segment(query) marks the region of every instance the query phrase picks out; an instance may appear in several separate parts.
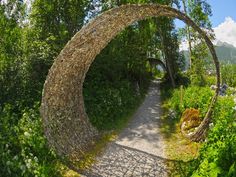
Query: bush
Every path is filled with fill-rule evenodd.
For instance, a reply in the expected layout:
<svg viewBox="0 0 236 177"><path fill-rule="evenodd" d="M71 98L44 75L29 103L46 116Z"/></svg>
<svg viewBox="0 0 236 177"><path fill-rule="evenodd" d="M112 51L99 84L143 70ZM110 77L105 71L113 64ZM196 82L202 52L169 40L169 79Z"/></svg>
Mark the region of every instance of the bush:
<svg viewBox="0 0 236 177"><path fill-rule="evenodd" d="M205 86L206 84L206 80L204 76L203 75L193 74L190 76L191 83L192 85L199 86Z"/></svg>
<svg viewBox="0 0 236 177"><path fill-rule="evenodd" d="M181 90L179 89L177 89L173 91L173 95L169 101L168 103L170 108L176 111L178 119L180 119L181 116L185 109L186 110L188 108L194 108L199 110L200 112L200 118L202 118L205 114L206 113L208 108L208 104L210 103L210 100L213 95L213 92L207 87L202 87L192 86L190 87L184 88L182 91L183 96L181 104Z"/></svg>
<svg viewBox="0 0 236 177"><path fill-rule="evenodd" d="M236 113L233 109L234 103L232 97L221 97L218 101L216 106L214 110L213 121L213 127L210 131L206 141L200 151L199 164L200 164L196 171L193 174L193 176L213 176L232 177L236 177L236 122L235 117L236 119Z"/></svg>
<svg viewBox="0 0 236 177"><path fill-rule="evenodd" d="M215 177L219 176L226 177L236 177L236 117L235 104L232 96L226 96L224 97L219 97L217 103L214 108L212 121L213 121L210 125L210 129L208 133L207 139L203 142L200 150L198 159L194 163L188 164L193 166L188 168L194 170L187 173L192 175L194 177L199 177L206 176ZM200 118L204 116L207 110L210 99L213 93L208 87L200 87L193 86L183 89L183 100L180 104L180 89L172 90L172 97L167 100L169 108L176 112L176 117L180 118L183 111L188 108L192 108L199 109L201 113Z"/></svg>
<svg viewBox="0 0 236 177"><path fill-rule="evenodd" d="M223 65L221 68L222 82L228 84L229 86L236 87L236 64L233 64L229 65Z"/></svg>
<svg viewBox="0 0 236 177"><path fill-rule="evenodd" d="M127 119L127 116L131 110L135 108L140 101L142 96L138 94L135 90L134 86L127 80L122 80L124 81L113 83L105 82L98 84L94 83L90 83L90 85L85 85L84 94L85 104L86 110L90 119L91 123L100 130L110 130L116 128L118 128L120 123L121 123Z"/></svg>
<svg viewBox="0 0 236 177"><path fill-rule="evenodd" d="M1 130L0 139L0 174L6 177L9 176L13 177L24 176L59 176L59 173L56 169L55 162L56 164L56 156L47 146L45 138L43 136L41 120L39 116L38 107L38 102L35 107L30 109L26 109L22 111L22 113L17 115L14 111L13 106L7 104L0 115L0 132Z"/></svg>

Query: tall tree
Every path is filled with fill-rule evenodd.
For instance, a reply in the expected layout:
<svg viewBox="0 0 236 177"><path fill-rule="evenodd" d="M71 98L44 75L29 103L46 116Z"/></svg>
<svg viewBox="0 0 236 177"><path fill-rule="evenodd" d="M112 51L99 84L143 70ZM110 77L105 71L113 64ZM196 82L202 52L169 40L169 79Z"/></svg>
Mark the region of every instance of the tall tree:
<svg viewBox="0 0 236 177"><path fill-rule="evenodd" d="M28 81L27 87L28 95L33 95L40 99L41 95L41 91L48 71L52 64L54 59L59 53L67 42L73 37L75 33L81 29L85 22L86 17L90 6L90 0L69 0L71 1L63 0L54 0L50 1L44 0L36 0L32 2L32 7L30 12L28 21L27 25L24 29L24 55L26 76Z"/></svg>
<svg viewBox="0 0 236 177"><path fill-rule="evenodd" d="M209 19L209 16L213 15L212 14L210 5L205 1L207 0L181 0L183 5L183 9L185 13L193 19L193 21L201 27L207 29L209 33L211 30L211 23ZM195 56L193 56L193 49L195 44L200 42L197 34L192 29L192 28L187 25L186 26L185 28L180 31L182 31L182 35L186 37L188 42L189 58L189 67L191 70L193 62Z"/></svg>
<svg viewBox="0 0 236 177"><path fill-rule="evenodd" d="M192 58L191 60L192 54L192 44L191 39L190 28L187 24L186 26L187 37L188 43L189 57L189 66L191 69L192 62ZM182 0L184 12L186 14L188 14L186 2L186 0Z"/></svg>
<svg viewBox="0 0 236 177"><path fill-rule="evenodd" d="M22 96L22 87L21 89L22 84L21 80L22 74L21 69L23 64L22 61L22 40L21 42L22 36L22 29L24 17L25 16L24 9L24 5L20 1L14 0L8 1L0 2L0 42L0 100L0 107L5 102L15 102L17 97Z"/></svg>

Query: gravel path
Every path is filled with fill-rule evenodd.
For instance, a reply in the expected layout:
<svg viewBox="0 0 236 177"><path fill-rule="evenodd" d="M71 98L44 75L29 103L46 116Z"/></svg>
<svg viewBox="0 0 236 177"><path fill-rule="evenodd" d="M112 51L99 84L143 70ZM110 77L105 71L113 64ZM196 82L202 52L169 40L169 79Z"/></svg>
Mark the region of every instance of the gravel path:
<svg viewBox="0 0 236 177"><path fill-rule="evenodd" d="M159 128L161 112L160 103L161 105L159 83L158 81L153 81L150 87L147 95L144 101L137 111L132 119L128 125L114 142L109 143L106 149L102 155L97 158L97 162L92 167L88 173L87 177L112 177L133 176L160 177L164 177L168 175L168 171L165 162L164 145L162 137Z"/></svg>

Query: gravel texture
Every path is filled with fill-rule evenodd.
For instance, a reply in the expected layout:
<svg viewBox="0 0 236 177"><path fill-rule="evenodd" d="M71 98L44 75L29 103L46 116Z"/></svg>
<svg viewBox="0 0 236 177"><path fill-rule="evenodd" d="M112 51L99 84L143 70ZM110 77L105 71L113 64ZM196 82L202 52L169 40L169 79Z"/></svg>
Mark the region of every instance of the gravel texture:
<svg viewBox="0 0 236 177"><path fill-rule="evenodd" d="M164 148L165 148L161 134L159 129L161 112L161 105L159 83L158 81L153 81L149 89L147 96L142 104L136 112L126 128L122 132L116 140L108 144L107 148L104 151L101 156L97 157L97 161L87 173L89 177L114 177L131 176L162 177L167 176L169 172L165 163L166 159L165 160Z"/></svg>

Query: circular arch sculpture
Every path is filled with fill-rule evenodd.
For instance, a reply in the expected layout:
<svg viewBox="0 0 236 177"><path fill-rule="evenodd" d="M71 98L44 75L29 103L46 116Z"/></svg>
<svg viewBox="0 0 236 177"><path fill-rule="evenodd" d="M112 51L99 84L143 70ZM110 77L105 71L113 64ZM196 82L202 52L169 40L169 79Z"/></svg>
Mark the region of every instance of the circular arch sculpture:
<svg viewBox="0 0 236 177"><path fill-rule="evenodd" d="M217 89L209 105L209 109L205 116L205 117L198 129L192 134L186 136L195 141L199 141L206 130L210 121L213 106L216 101L220 84L220 77L219 64L213 45L205 32L200 29L189 17L177 10L167 6L152 4L148 4L134 5L124 5L110 10L103 13L86 25L70 40L55 60L49 72L46 80L44 86L41 105L41 114L43 121L44 131L50 146L54 148L58 154L63 156L80 158L94 143L99 136L99 132L93 127L89 121L85 110L83 96L83 83L87 72L91 64L97 55L121 30L130 25L136 21L145 19L151 17L156 17L163 16L177 18L185 22L198 32L205 41L212 55L216 69L217 77Z"/></svg>
<svg viewBox="0 0 236 177"><path fill-rule="evenodd" d="M165 73L165 76L161 79L164 79L168 74L168 77L170 77L165 64L162 60L156 58L152 58L151 57L147 58L147 60L150 65L152 69L156 67L157 66L161 66L161 67Z"/></svg>
<svg viewBox="0 0 236 177"><path fill-rule="evenodd" d="M166 66L162 60L154 58L147 58L147 59L149 63L152 67L158 65L160 65L164 71L165 70L167 73L167 69Z"/></svg>

